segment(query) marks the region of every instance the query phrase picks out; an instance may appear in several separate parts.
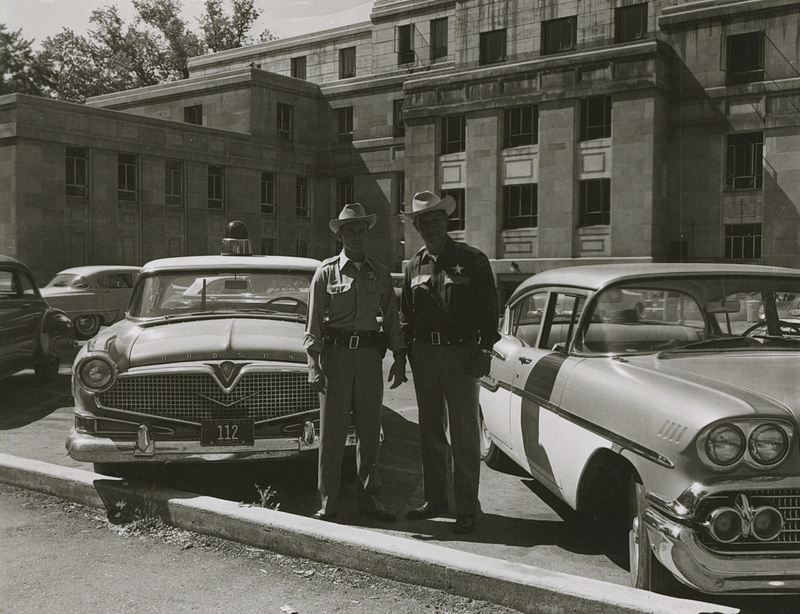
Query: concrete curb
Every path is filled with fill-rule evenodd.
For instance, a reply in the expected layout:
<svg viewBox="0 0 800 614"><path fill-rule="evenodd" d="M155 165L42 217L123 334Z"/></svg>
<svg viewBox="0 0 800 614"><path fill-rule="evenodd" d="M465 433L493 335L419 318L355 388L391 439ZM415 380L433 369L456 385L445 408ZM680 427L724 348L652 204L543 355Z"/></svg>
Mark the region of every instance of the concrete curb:
<svg viewBox="0 0 800 614"><path fill-rule="evenodd" d="M675 599L626 587L473 554L369 530L329 523L286 513L168 489L146 489L89 472L0 453L0 482L100 508L144 506L173 526L235 541L282 554L349 568L395 580L442 590L453 594L507 606L526 613L569 614L735 614L740 610L702 602Z"/></svg>

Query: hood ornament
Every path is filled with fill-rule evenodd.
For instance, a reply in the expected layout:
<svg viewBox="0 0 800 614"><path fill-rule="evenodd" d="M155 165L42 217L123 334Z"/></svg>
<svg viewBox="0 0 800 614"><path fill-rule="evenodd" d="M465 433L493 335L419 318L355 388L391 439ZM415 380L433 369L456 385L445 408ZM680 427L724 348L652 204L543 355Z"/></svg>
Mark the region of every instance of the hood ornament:
<svg viewBox="0 0 800 614"><path fill-rule="evenodd" d="M238 379L243 368L251 363L244 362L242 363L235 363L231 361L224 361L220 363L204 363L212 369L215 378L226 393L230 393L233 386Z"/></svg>

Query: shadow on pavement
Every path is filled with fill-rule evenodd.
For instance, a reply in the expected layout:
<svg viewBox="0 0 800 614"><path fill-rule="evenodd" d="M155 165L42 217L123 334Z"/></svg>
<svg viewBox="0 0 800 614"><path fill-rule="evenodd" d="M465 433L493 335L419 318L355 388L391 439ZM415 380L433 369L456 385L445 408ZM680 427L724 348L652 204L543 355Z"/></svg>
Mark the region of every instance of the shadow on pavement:
<svg viewBox="0 0 800 614"><path fill-rule="evenodd" d="M70 387L70 374L62 368L62 372L54 381L44 381L40 379L31 371L24 371L0 381L0 430L9 430L19 428L42 419L54 412L57 408L73 404Z"/></svg>

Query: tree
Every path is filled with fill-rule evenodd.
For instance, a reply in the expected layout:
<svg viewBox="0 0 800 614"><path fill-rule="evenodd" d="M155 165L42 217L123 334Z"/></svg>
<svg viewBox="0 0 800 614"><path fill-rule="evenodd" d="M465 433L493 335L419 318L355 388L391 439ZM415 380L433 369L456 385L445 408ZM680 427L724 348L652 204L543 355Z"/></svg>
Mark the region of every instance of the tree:
<svg viewBox="0 0 800 614"><path fill-rule="evenodd" d="M43 50L36 59L49 79L39 92L59 99L82 102L88 97L187 78L189 58L210 51L217 52L255 42L247 34L261 14L252 0L232 0L232 12L228 15L223 9L221 0L206 0L204 13L199 19L201 34L193 33L181 15L183 6L181 0L132 0L137 13L131 25L124 24L115 5L93 10L90 19L93 28L83 37L68 29L42 42ZM268 29L261 34L260 40L275 40Z"/></svg>
<svg viewBox="0 0 800 614"><path fill-rule="evenodd" d="M222 9L222 0L206 0L205 4L206 12L200 19L200 27L204 34L204 41L208 49L212 52L217 52L229 49L238 48L254 42L247 34L262 13L259 9L254 8L254 0L232 0L233 12L229 17ZM275 40L274 36L266 29L260 36L259 41Z"/></svg>
<svg viewBox="0 0 800 614"><path fill-rule="evenodd" d="M44 93L47 86L47 72L44 66L38 61L37 56L32 50L31 41L22 38L21 29L14 32L7 31L5 24L0 23L0 94L4 94L16 92L40 96Z"/></svg>

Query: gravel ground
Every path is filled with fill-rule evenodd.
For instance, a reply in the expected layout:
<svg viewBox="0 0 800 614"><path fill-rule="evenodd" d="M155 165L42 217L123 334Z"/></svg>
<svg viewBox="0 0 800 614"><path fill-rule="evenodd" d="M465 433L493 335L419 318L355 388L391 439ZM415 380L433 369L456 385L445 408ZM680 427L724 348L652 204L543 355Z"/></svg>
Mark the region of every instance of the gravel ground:
<svg viewBox="0 0 800 614"><path fill-rule="evenodd" d="M459 597L440 591L388 580L344 568L284 556L256 548L171 527L155 519L141 518L122 524L111 523L102 511L31 491L0 484L0 611L14 614L112 611L118 614L129 612L251 612L285 614L331 614L335 612L389 614L416 612L447 614L514 614L514 610L488 603Z"/></svg>

